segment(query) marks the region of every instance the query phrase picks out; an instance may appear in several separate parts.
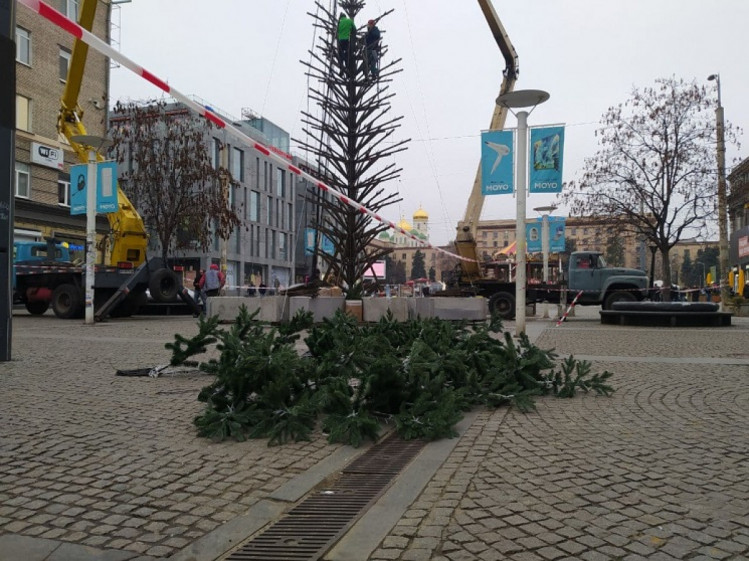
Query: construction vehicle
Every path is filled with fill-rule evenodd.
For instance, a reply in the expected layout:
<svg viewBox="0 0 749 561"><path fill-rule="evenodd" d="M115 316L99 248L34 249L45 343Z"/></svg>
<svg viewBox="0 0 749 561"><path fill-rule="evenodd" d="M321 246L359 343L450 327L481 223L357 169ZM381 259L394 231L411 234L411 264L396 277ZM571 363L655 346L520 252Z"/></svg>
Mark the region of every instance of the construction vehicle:
<svg viewBox="0 0 749 561"><path fill-rule="evenodd" d="M578 305L601 305L608 310L616 300L641 300L648 296L648 279L644 272L636 269L608 268L600 252L576 252L571 255L564 275L560 275L561 271L557 271L548 278L562 277L559 282L538 282L538 276L526 276L532 282L526 282L526 304L544 302L559 303L564 291L579 293ZM459 263L449 287L438 295L474 295L488 298L490 311L505 319L514 318L516 286L511 265L504 269L495 267L489 275L479 258L475 238L484 202L481 186L481 165L479 165L463 219L458 225L455 244L457 254L463 258ZM507 33L489 0L477 0L505 61L499 96L512 92L519 73L519 59ZM496 130L504 128L508 110L505 105L496 104L489 129ZM583 270L583 264L589 265Z"/></svg>
<svg viewBox="0 0 749 561"><path fill-rule="evenodd" d="M107 215L110 227L108 242L109 263L95 265L94 316L97 322L109 316L129 316L136 312L147 300L146 290L156 302L172 302L179 296L196 314L200 311L174 271L168 268L161 258L147 258L148 235L143 220L118 184L117 190L118 210ZM56 261L48 267L19 265L15 269L16 289L24 303L33 301L35 310L43 308L40 300L46 298L57 316L63 318L83 317L84 311L85 269L75 264ZM88 163L90 147L79 142L88 135L82 121L83 111L78 102L89 46L76 38L71 57L58 120L58 131L68 142L81 163ZM98 0L81 0L79 7L79 24L87 30L92 30ZM98 161L103 161L103 156L97 152ZM105 247L102 254L108 254Z"/></svg>

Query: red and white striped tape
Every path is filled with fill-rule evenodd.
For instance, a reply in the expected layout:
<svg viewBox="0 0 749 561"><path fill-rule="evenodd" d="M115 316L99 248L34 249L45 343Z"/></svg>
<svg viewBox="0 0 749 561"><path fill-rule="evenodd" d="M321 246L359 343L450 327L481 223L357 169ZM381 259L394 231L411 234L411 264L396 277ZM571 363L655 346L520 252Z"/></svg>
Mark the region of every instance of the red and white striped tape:
<svg viewBox="0 0 749 561"><path fill-rule="evenodd" d="M404 230L391 221L386 220L357 201L353 200L290 163L267 147L244 134L206 107L199 105L155 75L126 57L90 32L40 0L18 0L18 3L37 13L81 41L124 66L170 95L198 114L215 124L218 128L226 130L231 136L268 157L292 173L308 181L324 192L329 193L343 203L373 218L379 222L415 241L425 247L456 258L460 260L475 262L475 261L437 247Z"/></svg>
<svg viewBox="0 0 749 561"><path fill-rule="evenodd" d="M561 318L557 321L556 326L560 326L566 319L571 310L573 309L577 301L583 293L584 291L580 290L576 295L572 302L566 311Z"/></svg>

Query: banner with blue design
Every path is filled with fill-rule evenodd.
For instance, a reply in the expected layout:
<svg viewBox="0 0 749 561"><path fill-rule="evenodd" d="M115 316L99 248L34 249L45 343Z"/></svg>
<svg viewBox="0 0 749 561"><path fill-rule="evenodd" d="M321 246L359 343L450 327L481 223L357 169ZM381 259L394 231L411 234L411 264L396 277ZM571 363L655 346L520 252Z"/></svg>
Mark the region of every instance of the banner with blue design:
<svg viewBox="0 0 749 561"><path fill-rule="evenodd" d="M96 212L105 213L111 213L118 211L117 180L117 163L113 161L97 162L97 185ZM86 214L87 205L88 164L70 166L71 215Z"/></svg>
<svg viewBox="0 0 749 561"><path fill-rule="evenodd" d="M561 217L547 216L549 231L548 237L549 243L549 253L556 253L565 251L565 229L566 221L565 217ZM543 218L539 217L536 221L529 221L526 225L526 239L527 253L538 253L543 251Z"/></svg>
<svg viewBox="0 0 749 561"><path fill-rule="evenodd" d="M514 192L514 170L513 131L484 131L481 136L481 145L482 195L510 194Z"/></svg>
<svg viewBox="0 0 749 561"><path fill-rule="evenodd" d="M531 144L529 162L529 193L562 193L562 173L563 161L564 127L531 128L530 140Z"/></svg>

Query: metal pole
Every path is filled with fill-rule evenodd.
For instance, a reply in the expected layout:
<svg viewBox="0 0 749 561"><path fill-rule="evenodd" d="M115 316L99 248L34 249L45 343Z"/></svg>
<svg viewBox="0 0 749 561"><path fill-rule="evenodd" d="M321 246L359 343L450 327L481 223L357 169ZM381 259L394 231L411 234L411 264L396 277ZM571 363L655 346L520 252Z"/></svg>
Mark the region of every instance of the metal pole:
<svg viewBox="0 0 749 561"><path fill-rule="evenodd" d="M85 288L85 324L94 325L94 297L95 275L96 249L96 229L97 171L97 153L92 147L89 151L87 174L88 176L86 198L86 214L87 234Z"/></svg>
<svg viewBox="0 0 749 561"><path fill-rule="evenodd" d="M15 0L0 0L0 76L5 76L0 82L6 85L0 85L0 361L11 361L12 323L12 260L15 182L14 163L16 119L15 93L16 83L15 76L16 56L15 33Z"/></svg>
<svg viewBox="0 0 749 561"><path fill-rule="evenodd" d="M709 76L707 80L715 80L717 87L716 128L717 134L717 155L718 177L717 195L719 239L719 252L720 270L718 276L721 295L721 308L724 312L731 294L728 284L729 260L728 251L726 186L725 167L725 136L724 111L721 100L721 92L720 77L717 73Z"/></svg>
<svg viewBox="0 0 749 561"><path fill-rule="evenodd" d="M548 284L548 273L549 251L550 240L549 239L549 214L543 214L542 219L542 245L543 267L543 281L546 289ZM543 318L546 319L549 317L548 308L548 303L545 299L544 303Z"/></svg>
<svg viewBox="0 0 749 561"><path fill-rule="evenodd" d="M527 170L527 119L529 112L520 110L517 114L518 125L517 134L517 171L516 190L517 202L516 247L517 264L516 281L516 336L526 332L526 231L526 192Z"/></svg>

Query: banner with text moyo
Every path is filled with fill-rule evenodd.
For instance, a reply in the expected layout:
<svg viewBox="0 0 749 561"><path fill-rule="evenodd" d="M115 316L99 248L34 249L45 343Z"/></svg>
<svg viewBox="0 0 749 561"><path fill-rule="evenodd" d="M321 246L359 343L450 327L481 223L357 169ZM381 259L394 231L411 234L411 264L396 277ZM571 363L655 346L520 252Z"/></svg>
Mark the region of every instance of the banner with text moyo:
<svg viewBox="0 0 749 561"><path fill-rule="evenodd" d="M562 178L564 135L564 126L530 128L529 173L529 193L560 193L562 189ZM481 136L482 150L481 160L482 178L482 195L510 194L514 192L514 130L502 130L500 131L484 131Z"/></svg>

